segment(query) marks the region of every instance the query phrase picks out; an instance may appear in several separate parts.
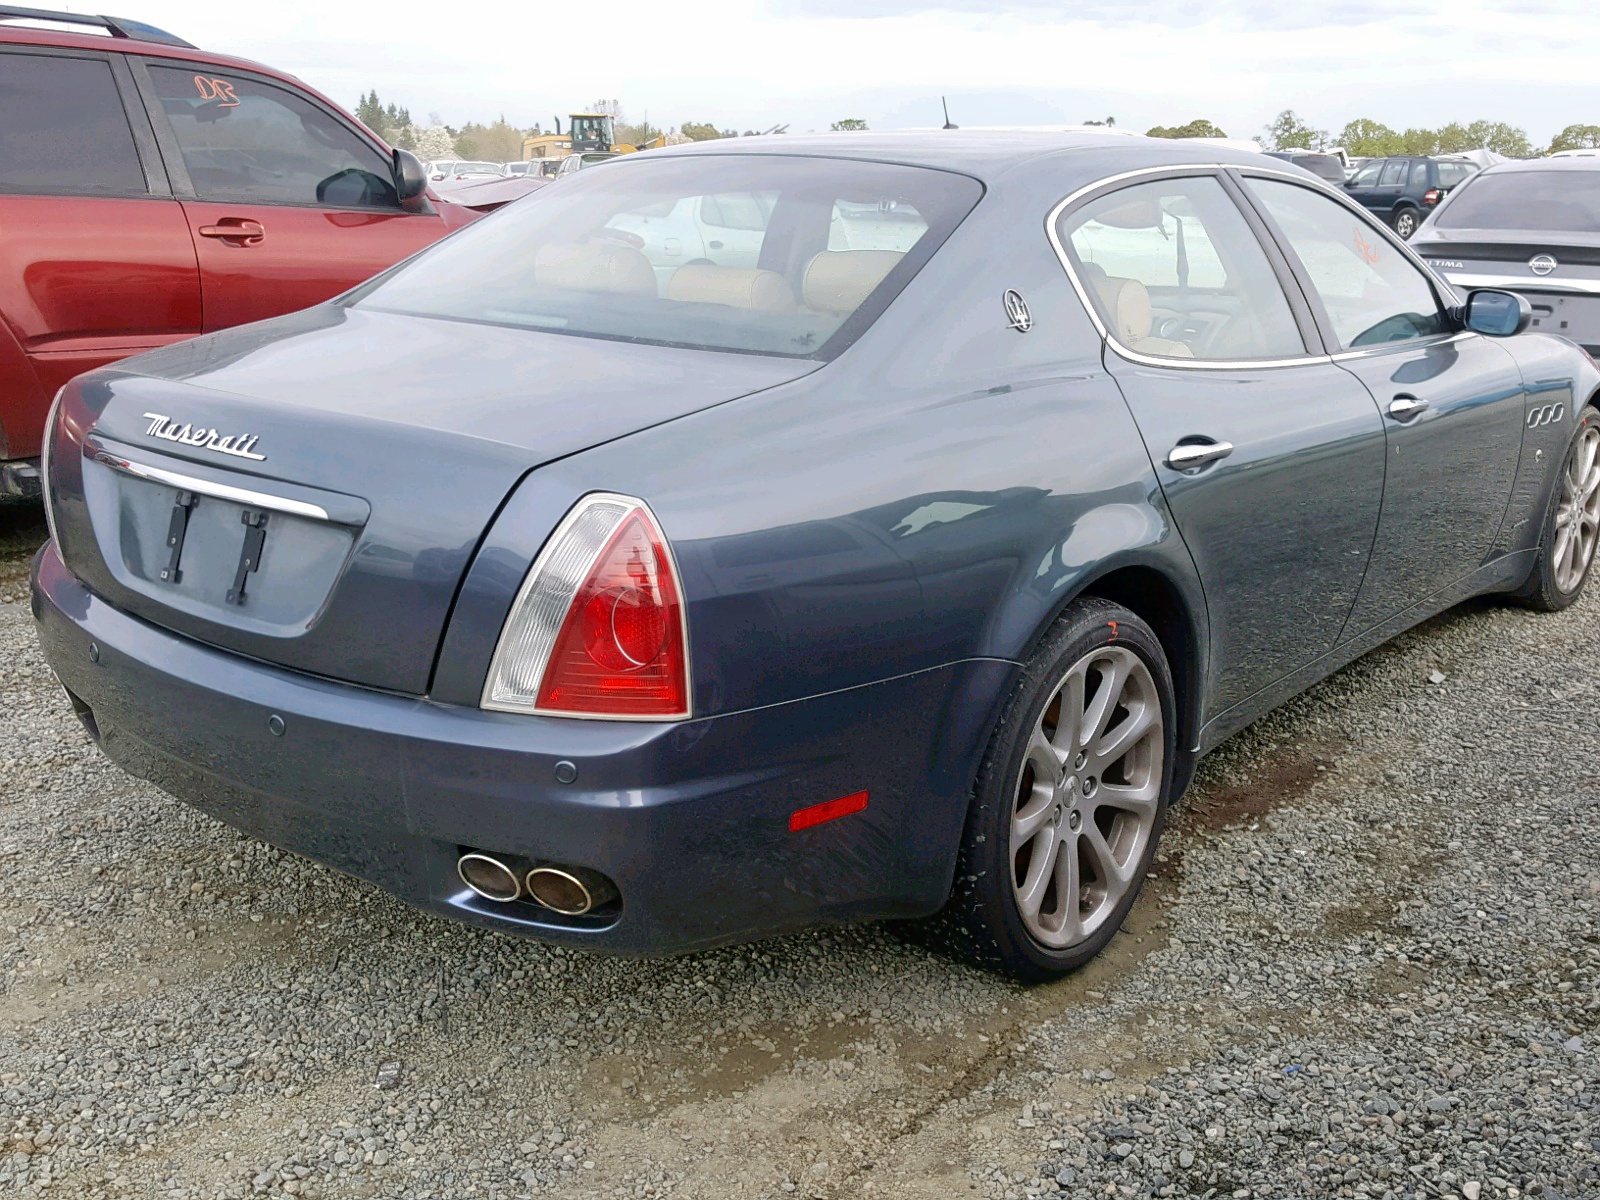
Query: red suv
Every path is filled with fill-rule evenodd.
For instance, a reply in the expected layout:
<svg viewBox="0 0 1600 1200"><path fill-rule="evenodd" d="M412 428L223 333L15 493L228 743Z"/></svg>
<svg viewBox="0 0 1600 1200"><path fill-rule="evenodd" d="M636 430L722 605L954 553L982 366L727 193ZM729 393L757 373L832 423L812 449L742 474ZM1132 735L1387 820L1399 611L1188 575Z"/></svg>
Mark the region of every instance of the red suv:
<svg viewBox="0 0 1600 1200"><path fill-rule="evenodd" d="M130 20L0 6L0 496L37 494L40 436L51 398L67 379L120 358L196 335L280 314L327 300L473 219L476 214L428 195L422 166L410 153L392 150L340 108L294 79L257 64L204 52L163 31Z"/></svg>

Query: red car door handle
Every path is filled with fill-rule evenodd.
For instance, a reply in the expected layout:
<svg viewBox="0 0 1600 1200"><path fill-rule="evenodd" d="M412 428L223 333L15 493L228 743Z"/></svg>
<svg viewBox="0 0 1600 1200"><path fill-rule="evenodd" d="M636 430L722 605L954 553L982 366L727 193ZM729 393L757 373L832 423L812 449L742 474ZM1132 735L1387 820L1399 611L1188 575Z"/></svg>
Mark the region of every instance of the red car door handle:
<svg viewBox="0 0 1600 1200"><path fill-rule="evenodd" d="M198 233L204 237L235 241L245 245L253 245L263 240L266 232L263 225L254 220L235 218L223 218L217 224L199 226Z"/></svg>

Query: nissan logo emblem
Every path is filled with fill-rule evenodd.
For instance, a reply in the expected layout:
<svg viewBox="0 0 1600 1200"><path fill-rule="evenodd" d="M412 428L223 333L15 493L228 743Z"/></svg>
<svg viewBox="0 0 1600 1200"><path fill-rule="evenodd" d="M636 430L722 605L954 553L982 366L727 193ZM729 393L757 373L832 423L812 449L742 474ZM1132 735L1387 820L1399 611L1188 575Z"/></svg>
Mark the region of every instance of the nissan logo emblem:
<svg viewBox="0 0 1600 1200"><path fill-rule="evenodd" d="M1534 274L1541 276L1549 275L1557 268L1558 264L1554 258L1547 254L1542 254L1529 259L1528 266Z"/></svg>

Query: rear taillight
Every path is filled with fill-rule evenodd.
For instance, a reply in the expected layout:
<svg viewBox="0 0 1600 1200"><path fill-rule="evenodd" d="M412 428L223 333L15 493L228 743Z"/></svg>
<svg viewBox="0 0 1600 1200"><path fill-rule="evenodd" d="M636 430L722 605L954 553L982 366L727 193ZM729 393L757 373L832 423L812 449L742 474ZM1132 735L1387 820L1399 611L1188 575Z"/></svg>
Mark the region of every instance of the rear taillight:
<svg viewBox="0 0 1600 1200"><path fill-rule="evenodd" d="M1438 189L1430 189L1423 195L1423 204L1430 206L1436 205L1441 197L1441 191Z"/></svg>
<svg viewBox="0 0 1600 1200"><path fill-rule="evenodd" d="M686 719L690 714L688 644L681 584L666 538L643 500L598 492L582 499L559 525L534 564L518 593L494 654L481 703L487 709L579 717L654 720Z"/></svg>

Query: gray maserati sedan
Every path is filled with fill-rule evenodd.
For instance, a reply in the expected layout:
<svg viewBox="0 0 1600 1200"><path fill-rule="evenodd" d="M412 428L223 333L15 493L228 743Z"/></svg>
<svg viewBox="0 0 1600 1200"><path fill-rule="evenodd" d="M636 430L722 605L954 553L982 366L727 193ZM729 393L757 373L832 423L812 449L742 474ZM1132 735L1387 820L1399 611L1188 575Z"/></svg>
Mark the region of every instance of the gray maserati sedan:
<svg viewBox="0 0 1600 1200"><path fill-rule="evenodd" d="M1469 596L1492 593L1546 611L1569 605L1585 586L1600 522L1600 370L1570 341L1527 329L1528 303L1505 291L1453 292L1381 224L1292 165L1214 147L1121 136L942 132L708 142L619 159L512 204L327 305L131 358L63 388L46 433L49 541L34 564L33 605L45 651L85 726L112 760L226 822L475 925L598 949L641 953L691 950L828 922L920 917L944 944L1028 980L1073 970L1109 942L1133 905L1169 812L1204 753L1279 703L1386 639Z"/></svg>

